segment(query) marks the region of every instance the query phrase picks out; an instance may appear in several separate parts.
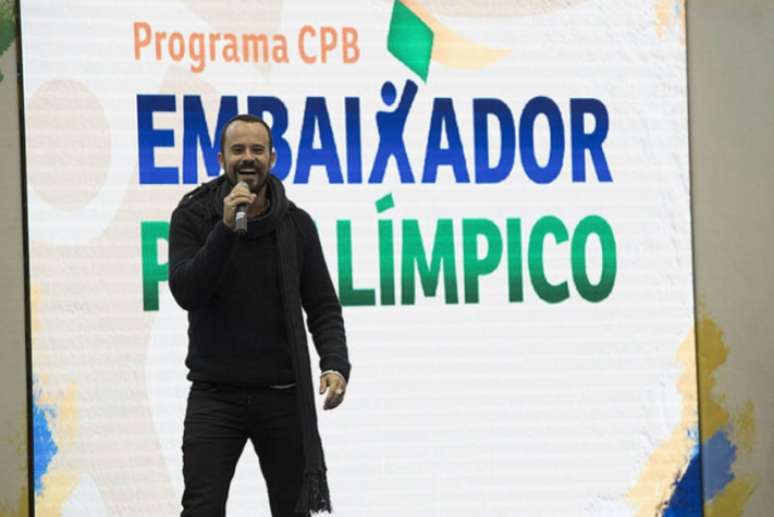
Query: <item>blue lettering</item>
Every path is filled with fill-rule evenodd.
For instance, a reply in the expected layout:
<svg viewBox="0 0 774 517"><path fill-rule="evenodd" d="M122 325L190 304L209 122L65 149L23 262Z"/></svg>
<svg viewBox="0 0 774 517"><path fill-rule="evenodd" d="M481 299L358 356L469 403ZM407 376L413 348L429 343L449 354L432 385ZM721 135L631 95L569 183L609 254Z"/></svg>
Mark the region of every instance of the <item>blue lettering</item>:
<svg viewBox="0 0 774 517"><path fill-rule="evenodd" d="M400 100L397 107L391 111L379 111L376 115L376 121L379 134L379 142L368 183L382 183L389 157L394 157L400 177L401 183L414 183L414 179L406 151L403 135L408 114L418 89L417 85L412 80L407 80ZM397 95L395 84L387 80L383 85L381 91L382 100L386 106L390 106L395 102Z"/></svg>
<svg viewBox="0 0 774 517"><path fill-rule="evenodd" d="M512 113L506 104L498 99L482 98L473 100L474 131L475 167L475 183L497 183L503 181L511 172L515 157L515 128ZM490 167L489 138L487 120L489 115L493 115L498 120L501 136L500 140L499 161L494 165Z"/></svg>
<svg viewBox="0 0 774 517"><path fill-rule="evenodd" d="M563 168L567 137L571 140L572 182L587 182L587 152L599 182L613 182L612 175L603 147L610 128L608 109L600 100L592 98L571 98L569 105L569 132L565 134L565 119L556 102L544 95L529 100L521 111L517 133L513 111L503 100L495 98L473 98L472 103L474 181L478 184L494 184L504 182L514 169L518 145L522 169L529 180L538 184L549 184L557 179ZM418 92L417 84L407 79L401 93L391 81L384 81L381 90L381 98L386 108L376 112L375 119L378 138L372 166L364 171L361 111L361 98L344 96L344 134L339 136L339 143L344 142L345 156L340 157L325 97L306 97L297 149L291 149L287 132L289 125L288 109L281 99L271 96L247 96L248 112L265 119L271 128L273 144L277 157L272 173L281 180L290 179L291 167L295 164L294 183L307 184L313 166L325 167L328 184L362 184L367 173L369 185L383 183L388 165L396 167L400 184L416 183L403 137L409 113ZM143 184L194 184L199 182L199 155L209 178L221 173L218 157L222 128L239 110L237 96L220 96L217 118L208 117L200 95L182 95L182 158L179 166L157 166L155 159L155 149L175 147L175 128L154 128L155 113L176 113L176 95L136 95L139 182ZM453 100L445 97L433 99L423 163L421 183L435 184L440 166L451 168L456 183L471 183L471 178ZM535 124L542 126L537 142L542 144L547 138L547 157L538 159L535 144ZM543 134L543 125L535 123L540 116L546 117L548 135Z"/></svg>
<svg viewBox="0 0 774 517"><path fill-rule="evenodd" d="M546 97L535 97L527 103L521 115L519 129L519 142L522 164L528 177L535 182L541 184L545 184L553 182L561 171L564 155L565 140L563 124L559 108L554 101ZM548 161L542 168L537 162L534 144L534 123L537 117L542 114L546 116L548 121L550 137L550 148Z"/></svg>
<svg viewBox="0 0 774 517"><path fill-rule="evenodd" d="M238 114L237 96L225 96L221 97L216 127L211 138L210 136L200 96L186 95L184 99L183 167L183 183L198 184L198 169L197 150L200 149L208 176L213 177L218 176L220 172L220 166L217 156L220 151L221 130L226 122Z"/></svg>
<svg viewBox="0 0 774 517"><path fill-rule="evenodd" d="M283 181L289 174L292 163L292 154L289 143L283 136L288 126L288 113L285 105L281 100L276 97L268 96L248 96L248 113L264 118L264 113L269 113L271 117L271 123L269 124L271 128L272 140L276 155L276 161L271 173Z"/></svg>
<svg viewBox="0 0 774 517"><path fill-rule="evenodd" d="M438 165L451 165L457 183L469 183L470 181L461 140L452 101L450 98L435 98L433 108L428 135L422 183L436 183ZM448 148L441 148L442 134L445 125L448 144Z"/></svg>
<svg viewBox="0 0 774 517"><path fill-rule="evenodd" d="M360 109L359 98L355 97L345 97L347 157L347 182L351 184L362 183L361 133L360 120Z"/></svg>
<svg viewBox="0 0 774 517"><path fill-rule="evenodd" d="M585 150L588 150L597 173L597 178L602 182L611 182L612 180L608 164L602 149L602 144L607 135L609 127L608 113L604 104L597 99L571 99L570 105L571 109L572 166L572 176L574 182L584 182L586 177ZM592 132L588 133L584 132L584 116L587 112L595 118L595 126Z"/></svg>
<svg viewBox="0 0 774 517"><path fill-rule="evenodd" d="M154 157L154 148L159 147L174 147L174 131L170 129L154 129L153 124L153 112L174 112L176 108L175 95L137 95L137 115L139 179L140 184L175 184L179 182L179 172L177 167L156 167Z"/></svg>
<svg viewBox="0 0 774 517"><path fill-rule="evenodd" d="M334 184L343 183L341 168L324 97L308 97L306 103L298 150L296 175L293 183L308 183L311 165L321 165L326 167L329 182ZM319 128L319 135L321 147L318 149L313 147L315 126Z"/></svg>

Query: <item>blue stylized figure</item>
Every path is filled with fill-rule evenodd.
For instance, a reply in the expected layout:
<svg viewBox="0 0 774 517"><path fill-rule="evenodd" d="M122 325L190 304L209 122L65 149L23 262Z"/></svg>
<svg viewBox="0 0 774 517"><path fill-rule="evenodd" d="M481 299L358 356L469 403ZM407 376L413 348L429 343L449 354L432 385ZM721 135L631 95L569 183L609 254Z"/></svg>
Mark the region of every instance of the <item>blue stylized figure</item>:
<svg viewBox="0 0 774 517"><path fill-rule="evenodd" d="M403 134L408 114L418 89L417 84L410 80L407 80L397 107L392 111L379 111L376 115L376 121L379 133L379 144L369 179L369 183L382 183L388 159L393 156L397 164L399 174L402 183L415 183L403 140ZM383 85L381 91L382 99L387 106L391 106L395 101L397 94L395 85L387 80Z"/></svg>

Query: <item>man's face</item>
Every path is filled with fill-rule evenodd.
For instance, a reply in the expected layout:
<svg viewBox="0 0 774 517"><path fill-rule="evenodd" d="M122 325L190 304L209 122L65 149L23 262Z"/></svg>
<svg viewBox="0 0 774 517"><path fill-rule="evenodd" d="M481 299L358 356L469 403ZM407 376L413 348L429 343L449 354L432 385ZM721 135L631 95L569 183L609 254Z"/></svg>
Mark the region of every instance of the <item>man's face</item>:
<svg viewBox="0 0 774 517"><path fill-rule="evenodd" d="M231 183L235 185L240 181L244 181L253 193L258 193L265 185L275 160L275 152L270 148L268 131L263 124L243 121L236 121L229 125L224 135L224 154L219 153L218 158L222 167Z"/></svg>

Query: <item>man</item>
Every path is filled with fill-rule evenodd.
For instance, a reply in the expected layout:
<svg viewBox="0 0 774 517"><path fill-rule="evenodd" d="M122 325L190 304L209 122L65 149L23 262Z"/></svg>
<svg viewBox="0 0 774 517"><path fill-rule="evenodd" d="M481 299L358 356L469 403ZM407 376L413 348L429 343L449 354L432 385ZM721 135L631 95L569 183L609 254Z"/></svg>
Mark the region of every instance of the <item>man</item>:
<svg viewBox="0 0 774 517"><path fill-rule="evenodd" d="M307 343L301 308L307 313L307 324L320 359L321 377L318 392L325 394L324 409L335 409L343 399L350 370L340 303L331 282L316 229L310 216L287 199L282 183L269 173L276 159L267 123L252 115L238 115L222 128L219 158L224 174L186 195L172 214L169 241L169 287L178 304L189 312L189 347L186 362L192 384L188 399L183 435L183 517L224 516L230 482L238 459L248 438L256 451L267 486L273 517L307 516L310 511L330 511L325 463L317 426ZM234 219L239 205L247 205L247 230L238 234Z"/></svg>

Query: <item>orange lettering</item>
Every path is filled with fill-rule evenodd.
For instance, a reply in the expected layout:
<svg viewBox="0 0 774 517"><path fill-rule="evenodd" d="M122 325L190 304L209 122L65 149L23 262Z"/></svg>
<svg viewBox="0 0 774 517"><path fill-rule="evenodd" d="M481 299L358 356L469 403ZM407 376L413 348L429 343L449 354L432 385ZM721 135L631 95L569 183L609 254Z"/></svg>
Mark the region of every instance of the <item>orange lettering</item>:
<svg viewBox="0 0 774 517"><path fill-rule="evenodd" d="M316 35L315 29L309 25L305 25L299 33L299 52L303 61L308 64L315 63L316 61L316 57L307 54L305 50L305 38L307 34L314 36Z"/></svg>
<svg viewBox="0 0 774 517"><path fill-rule="evenodd" d="M141 54L141 48L147 46L151 40L151 28L149 24L145 22L134 22L133 26L134 40L134 51L135 59L139 61Z"/></svg>
<svg viewBox="0 0 774 517"><path fill-rule="evenodd" d="M323 26L320 31L321 49L321 60L323 63L327 63L327 54L335 49L337 44L337 36L335 28L327 26Z"/></svg>
<svg viewBox="0 0 774 517"><path fill-rule="evenodd" d="M168 49L170 57L176 62L181 61L185 54L185 42L183 37L181 33L177 32L173 32L170 36L168 43Z"/></svg>
<svg viewBox="0 0 774 517"><path fill-rule="evenodd" d="M226 41L226 45L223 49L222 53L225 62L238 62L240 61L238 53L237 40L236 36L232 33L224 33L224 40Z"/></svg>
<svg viewBox="0 0 774 517"><path fill-rule="evenodd" d="M289 62L287 46L287 40L285 36L281 34L275 34L272 39L273 41L272 54L273 60L277 63L287 63Z"/></svg>
<svg viewBox="0 0 774 517"><path fill-rule="evenodd" d="M268 62L269 56L269 46L266 34L242 34L243 46L243 62Z"/></svg>
<svg viewBox="0 0 774 517"><path fill-rule="evenodd" d="M192 33L189 39L189 53L193 62L190 66L190 71L197 73L203 71L205 62L204 49L204 33Z"/></svg>
<svg viewBox="0 0 774 517"><path fill-rule="evenodd" d="M343 41L342 44L343 62L349 64L357 62L360 56L360 51L357 43L358 39L358 33L356 29L352 27L342 27L342 37Z"/></svg>
<svg viewBox="0 0 774 517"><path fill-rule="evenodd" d="M162 43L165 38L166 40L167 32L155 32L155 51L156 59L160 61L162 57Z"/></svg>
<svg viewBox="0 0 774 517"><path fill-rule="evenodd" d="M221 37L220 33L210 33L209 46L209 53L210 61L215 62L216 58L216 43Z"/></svg>

